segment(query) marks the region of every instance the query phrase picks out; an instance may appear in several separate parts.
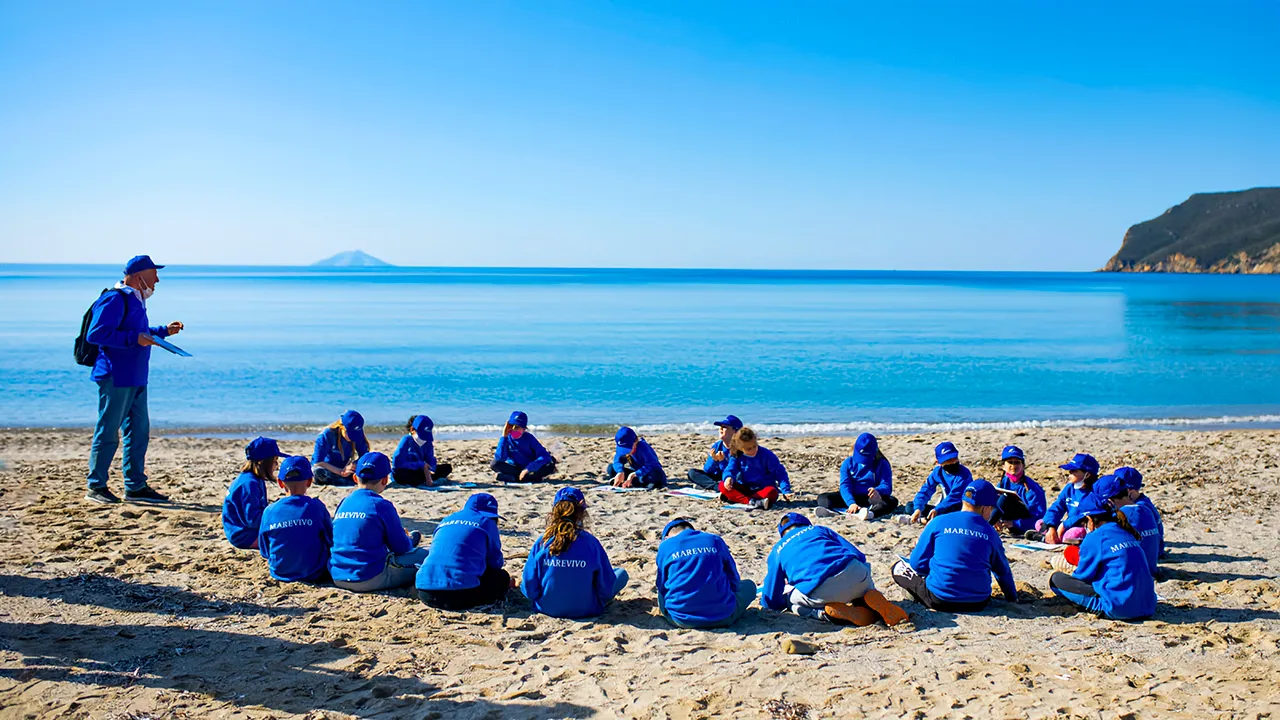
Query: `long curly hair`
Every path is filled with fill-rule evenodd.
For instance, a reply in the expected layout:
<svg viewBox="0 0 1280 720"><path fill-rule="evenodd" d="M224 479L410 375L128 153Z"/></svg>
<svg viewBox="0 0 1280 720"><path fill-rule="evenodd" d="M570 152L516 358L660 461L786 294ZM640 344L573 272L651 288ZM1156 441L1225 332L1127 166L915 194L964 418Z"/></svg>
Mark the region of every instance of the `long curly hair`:
<svg viewBox="0 0 1280 720"><path fill-rule="evenodd" d="M587 509L583 506L569 500L562 500L554 505L547 518L547 526L542 538L547 545L548 552L552 555L558 555L565 551L577 538L587 519Z"/></svg>

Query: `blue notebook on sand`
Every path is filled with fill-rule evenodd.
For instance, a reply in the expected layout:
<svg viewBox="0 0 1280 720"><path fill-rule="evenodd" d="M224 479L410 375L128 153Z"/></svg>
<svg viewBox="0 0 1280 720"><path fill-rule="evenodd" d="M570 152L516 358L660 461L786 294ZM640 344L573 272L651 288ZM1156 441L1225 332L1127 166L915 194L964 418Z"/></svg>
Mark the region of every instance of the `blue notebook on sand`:
<svg viewBox="0 0 1280 720"><path fill-rule="evenodd" d="M169 352L182 357L192 357L192 355L179 347L168 342L166 340L155 335L151 335L149 336L155 345L168 351Z"/></svg>

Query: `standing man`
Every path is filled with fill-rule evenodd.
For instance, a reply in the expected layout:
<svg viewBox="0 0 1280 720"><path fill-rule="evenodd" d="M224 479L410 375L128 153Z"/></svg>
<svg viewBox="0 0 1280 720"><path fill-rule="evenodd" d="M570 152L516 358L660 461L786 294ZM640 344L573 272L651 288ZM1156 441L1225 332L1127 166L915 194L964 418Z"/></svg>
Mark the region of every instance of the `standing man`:
<svg viewBox="0 0 1280 720"><path fill-rule="evenodd" d="M145 457L149 440L149 418L147 402L148 367L153 335L164 338L183 330L182 322L173 322L166 326L148 327L146 303L159 283L157 270L165 266L155 264L148 255L131 258L124 268L124 278L111 290L103 293L93 306L91 322L84 339L100 348L91 376L98 387L98 417L90 450L87 500L104 504L115 504L121 501L107 487L109 471L120 440L119 435L122 426L124 435L123 469L126 500L153 503L167 502L168 498L148 487L145 471Z"/></svg>

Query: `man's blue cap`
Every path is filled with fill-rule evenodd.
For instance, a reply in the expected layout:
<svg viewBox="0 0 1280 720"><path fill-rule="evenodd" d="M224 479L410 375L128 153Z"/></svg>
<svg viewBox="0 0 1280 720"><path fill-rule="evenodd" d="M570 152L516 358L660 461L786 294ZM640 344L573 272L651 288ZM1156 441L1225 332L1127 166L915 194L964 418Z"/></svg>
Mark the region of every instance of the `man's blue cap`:
<svg viewBox="0 0 1280 720"><path fill-rule="evenodd" d="M778 529L780 537L785 535L787 531L795 527L808 526L812 524L810 520L805 516L799 513L793 512L788 512L779 521Z"/></svg>
<svg viewBox="0 0 1280 720"><path fill-rule="evenodd" d="M418 415L413 418L412 428L417 436L422 439L430 439L433 432L434 424L431 418L425 415Z"/></svg>
<svg viewBox="0 0 1280 720"><path fill-rule="evenodd" d="M1099 477L1095 482L1093 486L1092 491L1100 500L1105 501L1128 492L1128 488L1124 482L1117 476L1112 474Z"/></svg>
<svg viewBox="0 0 1280 720"><path fill-rule="evenodd" d="M629 427L621 426L615 435L615 443L618 448L625 448L629 450L637 441L637 435L635 431Z"/></svg>
<svg viewBox="0 0 1280 720"><path fill-rule="evenodd" d="M743 429L743 422L737 417L733 415L727 415L723 420L715 421L712 425L723 427L729 427L736 431Z"/></svg>
<svg viewBox="0 0 1280 720"><path fill-rule="evenodd" d="M341 422L347 431L348 435L363 435L364 418L359 412L352 410L347 410L341 417Z"/></svg>
<svg viewBox="0 0 1280 720"><path fill-rule="evenodd" d="M278 478L285 482L294 482L310 480L314 477L311 465L309 459L303 456L290 456L283 460L278 471Z"/></svg>
<svg viewBox="0 0 1280 720"><path fill-rule="evenodd" d="M1001 456L1001 460L1017 459L1025 462L1025 457L1023 451L1015 445L1008 445L1003 448Z"/></svg>
<svg viewBox="0 0 1280 720"><path fill-rule="evenodd" d="M688 518L677 518L667 523L664 527L660 536L661 539L665 539L672 530L676 527L682 525L688 526L691 529L695 528L692 523Z"/></svg>
<svg viewBox="0 0 1280 720"><path fill-rule="evenodd" d="M1075 455L1070 462L1059 466L1062 469L1069 471L1081 470L1087 473L1096 475L1101 467L1098 462L1093 456L1083 453Z"/></svg>
<svg viewBox="0 0 1280 720"><path fill-rule="evenodd" d="M990 482L982 479L978 479L971 482L966 488L963 494L963 501L975 506L995 506L997 503L998 495L996 490Z"/></svg>
<svg viewBox="0 0 1280 720"><path fill-rule="evenodd" d="M1104 515L1110 514L1113 509L1103 504L1102 500L1096 493L1092 492L1082 497L1076 508L1076 514L1081 517Z"/></svg>
<svg viewBox="0 0 1280 720"><path fill-rule="evenodd" d="M390 476L392 472L391 460L384 454L376 451L364 454L359 459L356 466L355 475L362 480L369 481L376 481Z"/></svg>
<svg viewBox="0 0 1280 720"><path fill-rule="evenodd" d="M289 456L280 451L277 441L273 439L264 437L258 437L252 441L246 446L245 451L246 459L252 462L262 461L274 457L284 458Z"/></svg>
<svg viewBox="0 0 1280 720"><path fill-rule="evenodd" d="M524 428L528 428L528 416L522 411L513 411L509 417L508 424Z"/></svg>
<svg viewBox="0 0 1280 720"><path fill-rule="evenodd" d="M1113 474L1123 482L1126 488L1131 489L1140 490L1143 485L1143 476L1138 470L1132 467L1127 466L1115 469Z"/></svg>
<svg viewBox="0 0 1280 720"><path fill-rule="evenodd" d="M935 455L936 459L939 464L958 458L959 454L958 450L952 442L945 441L935 446Z"/></svg>
<svg viewBox="0 0 1280 720"><path fill-rule="evenodd" d="M132 258L127 262L124 268L124 274L128 275L148 270L156 270L164 268L166 266L155 264L148 255L140 255Z"/></svg>
<svg viewBox="0 0 1280 720"><path fill-rule="evenodd" d="M574 487L563 487L556 492L553 501L553 505L565 500L570 501L580 506L586 506L585 497L581 491Z"/></svg>
<svg viewBox="0 0 1280 720"><path fill-rule="evenodd" d="M476 493L469 497L464 505L464 509L472 511L479 514L497 518L501 517L498 513L498 504L496 498L490 494L486 493Z"/></svg>

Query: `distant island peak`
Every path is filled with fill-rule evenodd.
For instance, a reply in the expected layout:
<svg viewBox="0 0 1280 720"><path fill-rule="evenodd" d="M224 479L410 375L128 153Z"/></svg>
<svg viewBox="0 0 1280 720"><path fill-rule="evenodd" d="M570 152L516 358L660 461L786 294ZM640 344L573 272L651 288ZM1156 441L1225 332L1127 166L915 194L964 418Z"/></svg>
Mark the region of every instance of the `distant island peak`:
<svg viewBox="0 0 1280 720"><path fill-rule="evenodd" d="M370 267L394 267L390 264L360 250L352 250L338 253L328 258L313 263L311 267L334 267L341 268Z"/></svg>

